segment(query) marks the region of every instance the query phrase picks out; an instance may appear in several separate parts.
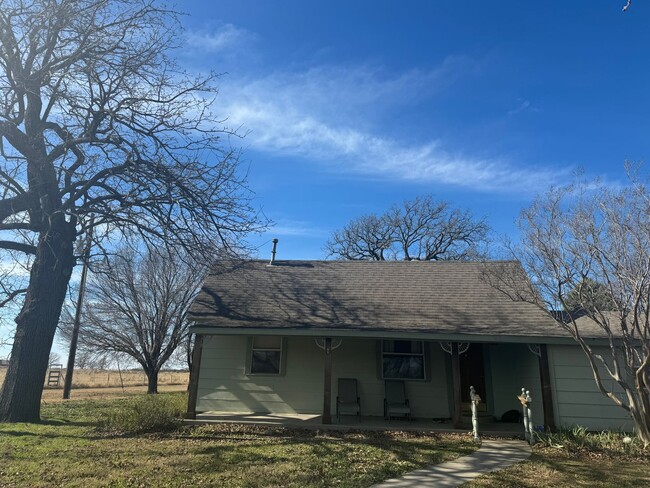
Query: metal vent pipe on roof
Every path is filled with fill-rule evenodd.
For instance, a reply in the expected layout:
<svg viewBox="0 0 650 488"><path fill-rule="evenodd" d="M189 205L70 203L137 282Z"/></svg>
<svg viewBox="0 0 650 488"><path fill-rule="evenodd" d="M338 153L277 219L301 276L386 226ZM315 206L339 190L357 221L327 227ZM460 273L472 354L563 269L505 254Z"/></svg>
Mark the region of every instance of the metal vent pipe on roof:
<svg viewBox="0 0 650 488"><path fill-rule="evenodd" d="M272 256L269 265L273 265L275 261L277 245L278 241L277 237L272 240L273 245L272 252Z"/></svg>

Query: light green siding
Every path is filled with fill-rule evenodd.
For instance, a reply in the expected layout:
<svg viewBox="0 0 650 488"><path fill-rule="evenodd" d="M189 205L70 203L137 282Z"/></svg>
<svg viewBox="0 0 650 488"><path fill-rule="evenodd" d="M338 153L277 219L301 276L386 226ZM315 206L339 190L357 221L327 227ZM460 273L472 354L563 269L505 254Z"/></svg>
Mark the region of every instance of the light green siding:
<svg viewBox="0 0 650 488"><path fill-rule="evenodd" d="M534 425L543 425L543 412L538 357L531 352L525 344L496 344L485 346L488 352L490 368L485 373L490 376L492 387L492 392L488 392L488 407L499 421L504 412L514 409L521 411L522 407L517 397L523 387L529 390L533 401L531 408Z"/></svg>
<svg viewBox="0 0 650 488"><path fill-rule="evenodd" d="M312 339L304 338L292 338L287 341L284 376L246 375L246 367L248 338L244 336L216 336L205 336L204 341L199 380L197 410L202 411L295 413L309 413L318 412L322 407L323 376L319 350Z"/></svg>
<svg viewBox="0 0 650 488"><path fill-rule="evenodd" d="M580 425L593 430L608 429L632 430L632 422L627 413L599 392L596 386L591 368L583 351L577 346L565 346L553 345L548 348L556 415L558 424L562 426ZM620 394L620 391L612 380L605 380L604 384L608 390ZM603 348L602 355L607 358L608 351ZM603 371L602 377L606 378L607 374Z"/></svg>
<svg viewBox="0 0 650 488"><path fill-rule="evenodd" d="M197 411L251 412L262 413L321 413L323 397L323 352L312 338L290 337L286 339L285 360L285 370L283 376L264 376L246 375L246 365L248 338L241 336L216 336L205 336L199 380ZM362 415L383 416L384 383L379 376L377 339L349 339L345 338L332 355L332 415L335 411L338 378L357 378ZM413 416L423 418L440 418L449 417L444 354L437 344L424 343L428 350L426 357L430 377L428 381L407 381L406 386Z"/></svg>

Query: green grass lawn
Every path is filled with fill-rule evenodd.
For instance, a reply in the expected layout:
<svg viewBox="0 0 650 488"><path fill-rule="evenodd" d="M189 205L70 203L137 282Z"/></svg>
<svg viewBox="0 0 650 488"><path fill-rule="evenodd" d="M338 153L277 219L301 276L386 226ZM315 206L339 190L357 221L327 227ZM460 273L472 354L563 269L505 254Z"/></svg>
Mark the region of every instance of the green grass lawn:
<svg viewBox="0 0 650 488"><path fill-rule="evenodd" d="M590 487L632 487L636 488L650 486L650 467L649 452L638 438L628 437L624 434L610 431L589 433L584 428L575 427L552 433L541 433L535 446L531 458L527 461L481 477L468 485L469 488L488 487Z"/></svg>
<svg viewBox="0 0 650 488"><path fill-rule="evenodd" d="M530 460L510 467L504 470L495 472L485 475L466 485L469 488L489 487L494 488L508 487L535 488L556 488L563 487L600 488L610 487L614 488L631 487L637 488L650 486L650 463L647 459L619 458L612 456L595 456L587 453L581 454L547 448L535 448Z"/></svg>
<svg viewBox="0 0 650 488"><path fill-rule="evenodd" d="M468 435L426 434L399 432L329 432L227 424L189 427L169 419L183 411L185 394L163 394L155 397L143 395L127 399L74 401L44 406L42 424L0 424L0 487L22 486L35 487L63 486L166 487L209 486L232 487L365 487L423 466L441 462L471 453L476 448ZM621 435L610 433L592 435L579 430L573 433L554 435L536 447L530 460L475 480L467 487L631 487L650 486L650 463L646 451L636 443L624 447Z"/></svg>
<svg viewBox="0 0 650 488"><path fill-rule="evenodd" d="M227 425L188 427L176 426L162 432L133 434L114 429L115 419L125 425L133 422L132 414L123 415L125 410L134 407L138 409L137 401L113 400L109 401L72 401L68 403L44 406L42 415L45 422L41 424L0 424L0 486L99 486L132 487L148 486L299 487L363 487L428 464L437 463L470 453L475 449L469 436L403 433L361 432L342 433ZM159 395L167 401L182 407L185 395ZM147 415L145 410L135 415Z"/></svg>

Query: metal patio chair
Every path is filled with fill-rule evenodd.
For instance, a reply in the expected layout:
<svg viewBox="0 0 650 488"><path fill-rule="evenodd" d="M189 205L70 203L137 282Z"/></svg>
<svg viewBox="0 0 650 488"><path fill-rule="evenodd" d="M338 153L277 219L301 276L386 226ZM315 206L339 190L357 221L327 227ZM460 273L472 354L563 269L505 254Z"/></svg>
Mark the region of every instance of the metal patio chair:
<svg viewBox="0 0 650 488"><path fill-rule="evenodd" d="M340 415L355 415L360 419L360 399L358 395L357 380L354 378L338 378L338 394L336 398L336 411L337 419L340 423Z"/></svg>
<svg viewBox="0 0 650 488"><path fill-rule="evenodd" d="M385 380L384 417L389 420L394 417L406 417L407 421L411 419L411 410L409 400L406 396L405 387L405 382L401 380Z"/></svg>

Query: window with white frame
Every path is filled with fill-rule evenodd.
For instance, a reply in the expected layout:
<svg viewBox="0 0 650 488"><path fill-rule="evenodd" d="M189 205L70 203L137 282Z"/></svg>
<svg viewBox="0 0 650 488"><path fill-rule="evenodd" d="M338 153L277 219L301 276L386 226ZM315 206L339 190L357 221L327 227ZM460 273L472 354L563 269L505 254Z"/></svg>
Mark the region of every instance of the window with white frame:
<svg viewBox="0 0 650 488"><path fill-rule="evenodd" d="M278 336L256 336L252 338L249 371L250 374L261 374L278 375L281 373L282 353L282 338Z"/></svg>
<svg viewBox="0 0 650 488"><path fill-rule="evenodd" d="M425 361L424 346L422 341L396 340L384 340L382 343L382 373L383 379L425 380Z"/></svg>

